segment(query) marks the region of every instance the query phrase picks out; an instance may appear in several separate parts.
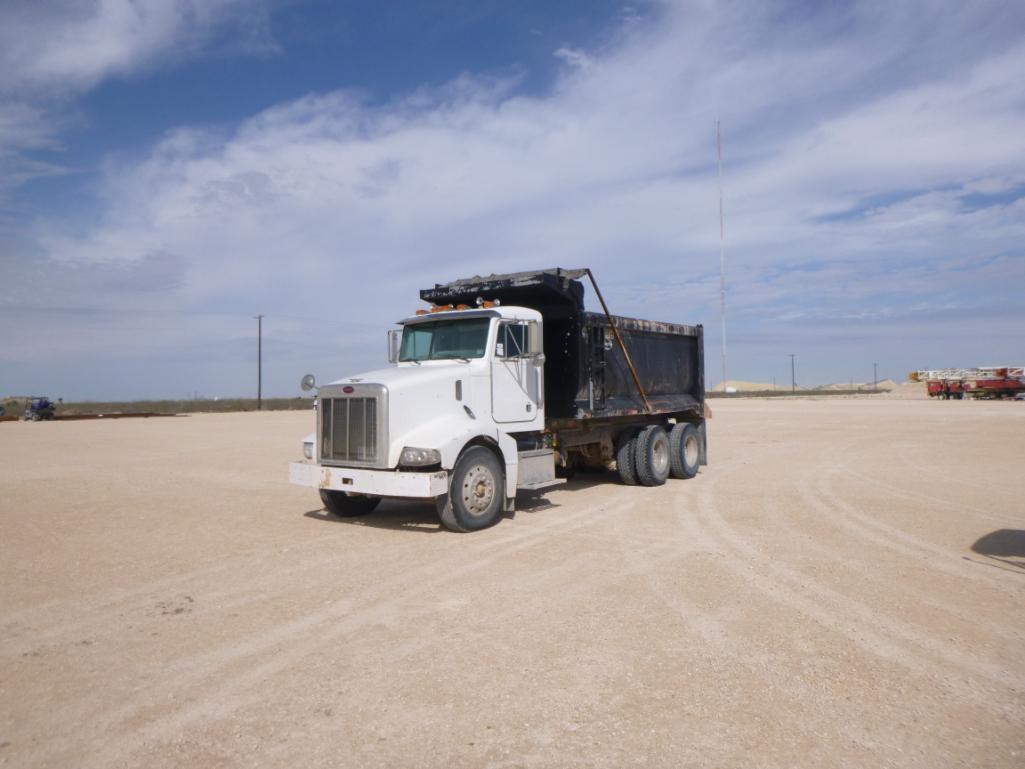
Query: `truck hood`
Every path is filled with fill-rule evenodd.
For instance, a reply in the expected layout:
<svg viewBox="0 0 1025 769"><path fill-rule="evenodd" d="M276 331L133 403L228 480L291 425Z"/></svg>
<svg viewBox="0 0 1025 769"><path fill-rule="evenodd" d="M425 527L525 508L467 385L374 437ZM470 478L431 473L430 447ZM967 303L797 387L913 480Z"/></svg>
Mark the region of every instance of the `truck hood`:
<svg viewBox="0 0 1025 769"><path fill-rule="evenodd" d="M472 398L474 373L479 377L482 369L487 370L478 360L478 365L455 362L432 362L417 366L401 366L367 372L332 382L327 392L322 388L325 397L330 397L333 390L349 385L384 385L387 389L387 419L388 441L387 467L397 467L403 446L441 449L443 462L450 462L444 467L451 467L458 452L458 447L451 451L448 444L458 440L460 448L471 436L467 432L479 431L480 425L469 409ZM455 383L458 379L464 382L461 401L456 399Z"/></svg>
<svg viewBox="0 0 1025 769"><path fill-rule="evenodd" d="M471 363L426 363L420 366L401 366L375 370L331 382L329 386L343 386L347 384L381 384L387 387L391 395L397 395L414 388L420 390L461 378L468 378L473 375L473 367Z"/></svg>

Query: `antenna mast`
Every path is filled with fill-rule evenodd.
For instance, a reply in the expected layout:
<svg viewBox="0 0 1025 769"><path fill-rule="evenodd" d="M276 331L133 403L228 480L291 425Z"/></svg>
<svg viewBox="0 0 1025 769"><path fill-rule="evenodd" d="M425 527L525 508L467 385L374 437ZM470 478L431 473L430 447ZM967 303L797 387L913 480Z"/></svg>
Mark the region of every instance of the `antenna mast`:
<svg viewBox="0 0 1025 769"><path fill-rule="evenodd" d="M726 289L725 266L725 255L724 242L725 238L724 225L722 169L720 128L720 121L716 119L716 137L717 159L719 190L720 247L720 300L722 388L725 393L727 372L726 335Z"/></svg>

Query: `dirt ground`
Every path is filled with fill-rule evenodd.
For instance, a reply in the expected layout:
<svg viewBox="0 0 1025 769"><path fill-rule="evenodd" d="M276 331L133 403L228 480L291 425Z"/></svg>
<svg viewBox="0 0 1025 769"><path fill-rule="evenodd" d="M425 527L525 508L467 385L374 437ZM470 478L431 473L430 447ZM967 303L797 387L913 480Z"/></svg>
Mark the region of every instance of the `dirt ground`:
<svg viewBox="0 0 1025 769"><path fill-rule="evenodd" d="M0 426L0 764L19 767L829 767L1025 767L1025 404L864 399L715 401L710 430L710 465L695 479L651 489L622 487L609 476L586 475L542 498L521 499L521 511L489 531L464 536L440 530L430 506L387 502L371 517L343 523L324 514L315 491L288 485L286 463L297 457L312 414L292 412Z"/></svg>

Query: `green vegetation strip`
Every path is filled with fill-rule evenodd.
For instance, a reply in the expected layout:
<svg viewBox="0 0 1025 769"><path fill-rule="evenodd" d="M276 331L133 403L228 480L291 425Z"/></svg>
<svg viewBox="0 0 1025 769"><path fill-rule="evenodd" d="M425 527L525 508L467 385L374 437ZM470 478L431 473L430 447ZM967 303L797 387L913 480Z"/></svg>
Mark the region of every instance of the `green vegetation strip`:
<svg viewBox="0 0 1025 769"><path fill-rule="evenodd" d="M58 418L95 415L113 416L118 415L169 415L187 413L220 413L254 411L258 409L256 398L223 398L217 399L156 400L103 402L67 402L57 405L55 413ZM312 397L295 397L291 398L263 398L262 411L303 410L312 408ZM26 406L24 399L13 398L3 401L7 417L17 419L23 415Z"/></svg>
<svg viewBox="0 0 1025 769"><path fill-rule="evenodd" d="M227 398L229 399L161 400L116 402L82 402L66 403L57 410L58 415L70 415L129 413L171 414L190 413L219 413L257 411L257 402L255 398ZM294 398L265 398L262 402L262 411L303 410L312 409L312 397L296 397Z"/></svg>

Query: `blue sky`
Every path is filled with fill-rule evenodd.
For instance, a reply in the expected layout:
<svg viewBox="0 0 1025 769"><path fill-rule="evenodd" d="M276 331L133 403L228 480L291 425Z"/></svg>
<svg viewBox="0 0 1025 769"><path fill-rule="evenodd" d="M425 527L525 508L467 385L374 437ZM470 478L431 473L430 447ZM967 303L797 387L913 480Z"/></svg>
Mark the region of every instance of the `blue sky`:
<svg viewBox="0 0 1025 769"><path fill-rule="evenodd" d="M870 379L874 361L882 376L899 378L915 367L1025 363L1025 6L1015 2L948 3L479 2L379 3L250 0L13 2L0 8L0 392L98 399L248 394L255 388L255 314L264 313L265 393L292 395L306 370L325 380L382 364L386 328L419 306L417 289L465 275L552 266L592 266L615 313L705 325L709 381L718 381L718 211L714 124L722 120L727 224L729 378L787 382L792 351L801 384Z"/></svg>

